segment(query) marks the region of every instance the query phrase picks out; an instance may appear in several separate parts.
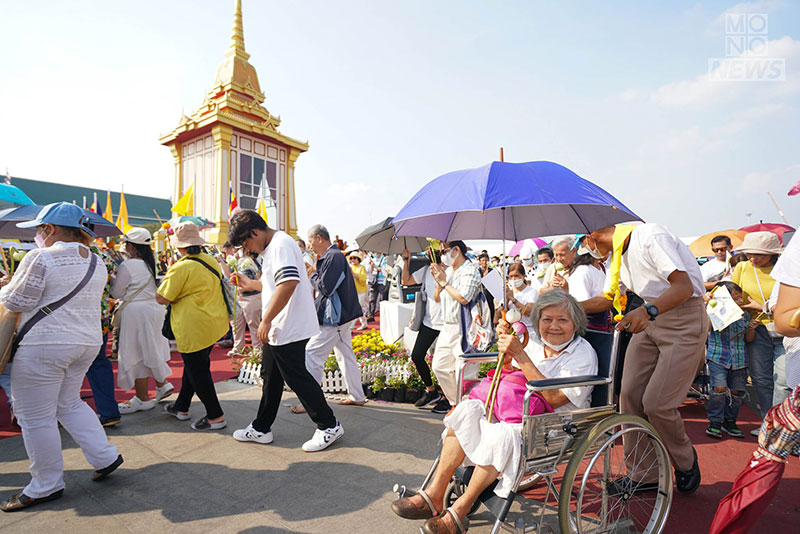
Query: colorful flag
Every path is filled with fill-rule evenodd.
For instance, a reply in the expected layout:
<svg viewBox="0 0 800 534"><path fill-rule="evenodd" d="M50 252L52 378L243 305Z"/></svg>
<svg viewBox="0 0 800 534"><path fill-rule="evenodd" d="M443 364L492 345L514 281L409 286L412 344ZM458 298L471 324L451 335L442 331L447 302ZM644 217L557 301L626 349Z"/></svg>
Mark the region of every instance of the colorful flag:
<svg viewBox="0 0 800 534"><path fill-rule="evenodd" d="M103 217L109 222L113 223L113 218L112 205L110 191L107 190L107 200L104 213L103 212Z"/></svg>
<svg viewBox="0 0 800 534"><path fill-rule="evenodd" d="M798 183L789 190L788 195L789 196L794 196L800 194L800 181L798 181Z"/></svg>
<svg viewBox="0 0 800 534"><path fill-rule="evenodd" d="M120 192L120 204L116 226L125 233L132 228L128 223L128 215L124 192Z"/></svg>
<svg viewBox="0 0 800 534"><path fill-rule="evenodd" d="M239 211L238 203L235 195L233 192L232 188L229 188L230 195L229 206L229 218Z"/></svg>
<svg viewBox="0 0 800 534"><path fill-rule="evenodd" d="M3 180L6 185L11 185L11 177L7 167L5 176Z"/></svg>
<svg viewBox="0 0 800 534"><path fill-rule="evenodd" d="M172 211L179 215L186 216L193 216L193 186L192 184L184 194L172 208L171 211Z"/></svg>
<svg viewBox="0 0 800 534"><path fill-rule="evenodd" d="M257 213L264 219L265 223L269 224L268 221L267 208L268 204L269 192L268 186L266 180L266 176L264 175L261 180L261 183L259 187L258 200L257 199L256 209Z"/></svg>

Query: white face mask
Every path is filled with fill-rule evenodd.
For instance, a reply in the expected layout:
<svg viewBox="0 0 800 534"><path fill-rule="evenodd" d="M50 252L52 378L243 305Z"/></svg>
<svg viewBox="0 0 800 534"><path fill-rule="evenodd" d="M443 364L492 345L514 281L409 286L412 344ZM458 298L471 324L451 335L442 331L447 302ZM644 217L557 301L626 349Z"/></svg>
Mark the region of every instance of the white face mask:
<svg viewBox="0 0 800 534"><path fill-rule="evenodd" d="M37 233L34 238L35 243L37 247L41 249L46 248L46 246L44 238L38 233Z"/></svg>
<svg viewBox="0 0 800 534"><path fill-rule="evenodd" d="M604 259L604 257L599 251L596 246L594 248L589 250L589 255L596 259Z"/></svg>
<svg viewBox="0 0 800 534"><path fill-rule="evenodd" d="M453 252L452 250L442 256L442 263L447 266L449 267L454 265L455 261L455 257L453 256Z"/></svg>
<svg viewBox="0 0 800 534"><path fill-rule="evenodd" d="M518 288L522 287L524 283L524 279L509 279L508 281L509 287L514 288Z"/></svg>
<svg viewBox="0 0 800 534"><path fill-rule="evenodd" d="M570 345L574 339L574 336L567 341L561 344L556 345L550 343L543 338L541 338L542 343L551 349L557 352L560 352Z"/></svg>

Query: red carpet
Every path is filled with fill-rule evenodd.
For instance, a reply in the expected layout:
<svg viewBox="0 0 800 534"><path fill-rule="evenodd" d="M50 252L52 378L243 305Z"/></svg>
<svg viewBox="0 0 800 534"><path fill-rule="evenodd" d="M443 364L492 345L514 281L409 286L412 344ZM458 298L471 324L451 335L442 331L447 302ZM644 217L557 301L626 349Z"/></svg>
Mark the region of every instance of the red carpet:
<svg viewBox="0 0 800 534"><path fill-rule="evenodd" d="M216 347L211 352L211 370L214 383L236 377L237 373L233 371L231 359L226 355L229 349ZM10 424L10 413L7 407L7 400L4 391L0 388L0 439L20 434L19 428ZM175 392L180 391L183 369L183 363L179 353L173 351L169 365L173 371L173 375L167 380L175 386ZM94 402L92 398L92 393L87 380L84 380L80 396L94 409ZM118 401L123 401L128 399L133 395L133 391L124 391L115 387L115 396ZM115 377L114 381L116 385L117 362L112 360ZM155 395L155 386L154 381L150 380L151 394Z"/></svg>

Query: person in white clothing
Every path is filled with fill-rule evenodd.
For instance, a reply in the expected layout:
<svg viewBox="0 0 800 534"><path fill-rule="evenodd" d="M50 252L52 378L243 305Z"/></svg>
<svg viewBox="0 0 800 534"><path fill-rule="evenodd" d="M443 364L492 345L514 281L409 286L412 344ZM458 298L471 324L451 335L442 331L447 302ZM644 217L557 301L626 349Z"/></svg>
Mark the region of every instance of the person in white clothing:
<svg viewBox="0 0 800 534"><path fill-rule="evenodd" d="M72 204L61 202L43 207L33 221L18 223L19 228L36 228L35 241L40 248L30 251L22 260L8 285L0 291L0 303L10 311L21 313L16 337L19 343L10 377L15 413L21 426L25 447L31 462L31 481L23 490L0 504L3 512L11 512L60 498L65 487L59 422L80 447L87 460L95 469L93 480L102 480L121 465L123 461L115 446L111 445L96 414L80 397L80 391L86 372L98 353L102 342L100 303L108 275L101 259L81 243L87 236L96 237L86 222L84 211Z"/></svg>
<svg viewBox="0 0 800 534"><path fill-rule="evenodd" d="M494 493L502 498L508 497L518 476L522 446L521 395L516 399L520 407L518 419L489 422L485 416L484 401L474 398L463 401L444 419L445 429L442 435L442 447L437 466L429 485L415 495L397 500L392 505L393 511L401 517L409 519L428 519L424 527L424 532L465 532L469 525L467 516L479 495L491 484L497 480ZM564 291L554 290L543 295L532 310L534 328L529 344L523 348L517 336L509 335L509 324L502 320L499 327L498 349L513 359L519 369L524 381L561 377L596 375L598 368L597 355L589 342L582 338L587 322L579 303ZM539 408L530 414L581 409L590 407L592 386L545 391L531 400L537 401ZM476 466L464 492L446 508L444 497L455 470L467 460ZM498 384L501 389L512 381L509 376ZM460 522L464 528L458 528Z"/></svg>
<svg viewBox="0 0 800 534"><path fill-rule="evenodd" d="M535 303L539 297L539 293L535 290L525 276L525 269L523 264L515 263L509 266L507 277L506 299L510 310L515 309L519 311L521 315L521 321L525 325L529 332L533 332L533 324L531 318L531 312ZM496 324L502 319L501 313L495 313ZM503 310L503 302L499 302L496 306L498 310Z"/></svg>
<svg viewBox="0 0 800 534"><path fill-rule="evenodd" d="M268 444L273 441L272 426L276 418L283 393L284 381L294 392L317 427L312 438L303 444L302 449L307 452L320 451L330 446L343 435L344 430L326 401L320 385L308 371L305 364L306 346L310 338L318 333L317 315L312 296L312 289L300 250L288 234L268 227L266 223L254 210L243 210L231 218L228 236L231 243L262 256L262 274L260 282L241 277L238 282L244 291L261 291L263 306L261 323L257 333L263 344L262 369L261 373L263 380L262 395L256 418L245 428L236 430L232 436L238 441Z"/></svg>
<svg viewBox="0 0 800 534"><path fill-rule="evenodd" d="M792 325L792 318L800 306L800 238L795 237L789 243L770 274L778 284L778 290L772 293L777 293L773 310L775 325L777 332L785 337L783 342L786 349L785 364L785 385L788 389L793 390L800 386L800 327Z"/></svg>
<svg viewBox="0 0 800 534"><path fill-rule="evenodd" d="M564 289L570 276L566 269L571 265L574 260L576 255L576 251L574 247L575 239L574 235L569 235L556 239L552 244L554 259L553 263L548 266L542 279L540 293L553 288L559 288Z"/></svg>
<svg viewBox="0 0 800 534"><path fill-rule="evenodd" d="M605 290L606 273L601 266L602 256L595 254L584 245L580 245L577 253L571 265L567 267L568 279L562 288L567 291L580 302L603 295ZM611 326L610 315L608 311L588 314L588 329L599 331L610 331ZM577 244L585 239L584 235L575 243Z"/></svg>
<svg viewBox="0 0 800 534"><path fill-rule="evenodd" d="M717 235L711 239L711 247L714 257L710 259L700 267L701 273L706 290L712 289L719 281L731 274L731 269L729 264L729 260L733 250L732 242L728 236L722 235Z"/></svg>
<svg viewBox="0 0 800 534"><path fill-rule="evenodd" d="M119 332L117 385L125 391L135 387L135 395L126 401L119 403L120 414L127 414L154 408L157 403L173 394L174 386L166 380L173 373L167 363L170 359L169 341L160 333L164 319L165 307L156 302L155 262L150 243L152 239L149 231L143 228L131 228L121 240L129 259L121 263L111 286L111 297L121 300L116 312L122 315ZM157 387L155 397L151 400L148 389L149 377L154 379Z"/></svg>
<svg viewBox="0 0 800 534"><path fill-rule="evenodd" d="M234 345L227 355L231 357L245 355L246 341L245 331L249 329L252 348L260 352L263 343L258 339L257 330L261 320L261 294L256 291L243 291L239 286L238 290L237 306L233 328ZM260 266L257 259L254 255L238 251L228 242L222 245L223 255L217 258L224 275L229 280L234 271L252 280L258 280L260 276Z"/></svg>

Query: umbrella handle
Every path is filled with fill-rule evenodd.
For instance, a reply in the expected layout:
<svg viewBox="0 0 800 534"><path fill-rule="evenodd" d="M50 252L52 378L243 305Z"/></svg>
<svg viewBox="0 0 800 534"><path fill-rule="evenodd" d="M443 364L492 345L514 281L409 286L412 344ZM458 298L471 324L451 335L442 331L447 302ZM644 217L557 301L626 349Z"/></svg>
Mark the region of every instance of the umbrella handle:
<svg viewBox="0 0 800 534"><path fill-rule="evenodd" d="M800 327L800 308L796 309L790 318L789 322L789 326L796 329L796 328Z"/></svg>

